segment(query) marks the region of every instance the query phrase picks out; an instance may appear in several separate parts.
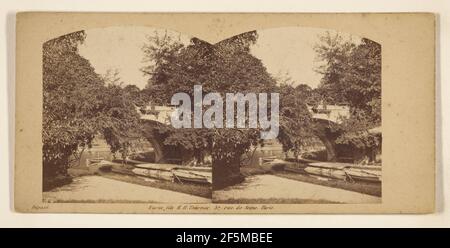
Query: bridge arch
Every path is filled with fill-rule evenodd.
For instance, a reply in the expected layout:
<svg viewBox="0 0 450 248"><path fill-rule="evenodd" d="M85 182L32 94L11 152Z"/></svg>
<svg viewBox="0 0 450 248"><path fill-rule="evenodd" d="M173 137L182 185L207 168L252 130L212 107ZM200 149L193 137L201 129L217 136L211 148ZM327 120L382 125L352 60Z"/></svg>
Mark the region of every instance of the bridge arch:
<svg viewBox="0 0 450 248"><path fill-rule="evenodd" d="M328 161L336 161L337 159L336 143L335 142L340 133L338 133L334 127L336 127L341 124L343 119L348 118L350 114L348 106L338 105L320 105L315 107L308 106L315 124L314 131L316 135L326 148ZM164 144L164 137L158 132L158 128L167 127L170 125L170 115L175 109L174 107L164 106L155 106L150 105L143 108L139 108L137 109L141 116L141 120L145 123L144 134L146 139L152 144L155 155L155 162L166 162L168 153L167 148ZM181 154L186 152L179 147L175 153Z"/></svg>
<svg viewBox="0 0 450 248"><path fill-rule="evenodd" d="M336 161L338 156L336 146L336 140L340 133L336 131L338 126L342 123L343 120L350 117L350 110L348 106L344 105L326 105L322 104L315 107L308 107L312 115L313 120L315 124L314 131L315 135L318 137L325 147L327 154L327 161Z"/></svg>

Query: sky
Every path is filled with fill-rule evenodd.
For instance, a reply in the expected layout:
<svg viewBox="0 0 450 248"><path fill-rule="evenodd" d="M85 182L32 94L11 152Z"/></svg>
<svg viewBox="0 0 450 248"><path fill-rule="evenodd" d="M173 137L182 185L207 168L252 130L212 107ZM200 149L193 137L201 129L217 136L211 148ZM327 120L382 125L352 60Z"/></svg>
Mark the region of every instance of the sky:
<svg viewBox="0 0 450 248"><path fill-rule="evenodd" d="M316 59L316 54L314 50L314 45L320 43L319 37L323 35L328 31L333 35L336 31L314 28L288 27L286 28L280 28L261 30L257 31L258 37L257 43L251 48L251 53L256 57L261 59L267 70L271 74L275 76L284 75L287 73L292 80L294 85L302 84L306 84L315 89L319 84L322 76L314 70L322 63ZM341 34L346 38L352 38L347 34Z"/></svg>
<svg viewBox="0 0 450 248"><path fill-rule="evenodd" d="M133 84L142 89L147 83L148 78L146 78L140 69L146 65L143 61L143 56L142 47L147 40L147 36L157 33L163 35L166 31L165 29L156 29L147 27L135 26L128 26L126 27L112 27L86 30L86 38L83 44L79 46L79 51L80 55L89 60L97 73L103 75L107 73L108 69L119 71L119 76L125 84ZM191 37L174 31L167 30L167 35L171 35L177 38L179 37L181 42L185 44L189 43Z"/></svg>
<svg viewBox="0 0 450 248"><path fill-rule="evenodd" d="M285 75L287 72L295 85L302 83L311 86L313 89L319 85L321 77L314 69L319 65L320 61L316 61L316 56L314 50L314 45L319 42L319 36L324 34L328 31L332 33L336 31L321 29L297 27L287 27L285 28L280 28L261 30L257 30L258 36L257 43L251 47L251 53L262 61L268 72L274 76ZM110 69L119 71L119 76L125 84L133 84L142 89L147 83L148 78L139 70L144 66L142 48L147 39L146 37L155 33L164 34L166 30L148 27L134 26L129 26L125 27L112 27L86 30L86 41L79 47L79 51L82 56L89 60L97 73L103 76ZM180 39L181 43L188 44L191 36L168 30L168 34ZM344 37L358 40L358 36L352 36L348 34L343 34Z"/></svg>

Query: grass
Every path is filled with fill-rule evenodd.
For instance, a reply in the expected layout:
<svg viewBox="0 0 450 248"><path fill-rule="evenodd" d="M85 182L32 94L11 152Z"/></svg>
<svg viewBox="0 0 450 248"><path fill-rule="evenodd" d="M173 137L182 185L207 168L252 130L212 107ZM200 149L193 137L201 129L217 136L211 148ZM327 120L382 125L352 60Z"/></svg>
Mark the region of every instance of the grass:
<svg viewBox="0 0 450 248"><path fill-rule="evenodd" d="M320 180L314 177L310 176L304 174L281 171L282 172L277 172L273 174L273 175L289 179L300 181L302 182L315 184L329 187L338 188L351 191L357 192L374 196L381 197L382 193L381 184L379 183L370 183L360 182L352 183L344 181L331 179L327 180Z"/></svg>

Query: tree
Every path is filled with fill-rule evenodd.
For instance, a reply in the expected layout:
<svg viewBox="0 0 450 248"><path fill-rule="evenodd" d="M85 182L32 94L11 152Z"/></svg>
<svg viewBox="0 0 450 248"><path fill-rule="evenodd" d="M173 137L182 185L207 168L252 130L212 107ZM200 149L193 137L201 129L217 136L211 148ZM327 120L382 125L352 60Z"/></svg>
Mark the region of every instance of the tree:
<svg viewBox="0 0 450 248"><path fill-rule="evenodd" d="M89 145L94 137L95 131L95 115L91 114L95 111L97 100L92 93L97 91L101 88L102 80L94 71L87 60L81 57L78 53L77 45L84 41L85 36L85 32L75 32L46 42L43 46L43 154L44 189L47 181L54 179L57 175L65 176L69 165L71 155L77 151L79 146L84 146Z"/></svg>
<svg viewBox="0 0 450 248"><path fill-rule="evenodd" d="M316 70L323 75L319 88L322 93L328 97L328 101L335 104L346 103L351 107L352 111L361 110L363 114L372 119L374 125L379 125L381 120L381 111L380 107L381 99L381 46L377 43L368 39L364 38L358 44L344 39L338 35L332 36L328 33L320 39L323 42L315 47L318 58L325 62Z"/></svg>
<svg viewBox="0 0 450 248"><path fill-rule="evenodd" d="M43 175L44 190L54 186L58 178L68 178L67 170L77 153L90 146L95 135L104 134L113 151L118 150L124 151L129 141L123 137L136 129L139 117L130 101L123 95L120 87L113 85L106 87L104 79L95 72L89 61L78 54L78 45L82 43L86 36L85 31L79 31L44 42L43 49Z"/></svg>
<svg viewBox="0 0 450 248"><path fill-rule="evenodd" d="M121 80L120 76L120 72L119 69L108 69L104 75L102 75L102 78L104 82L108 85L112 85L121 86L125 83Z"/></svg>
<svg viewBox="0 0 450 248"><path fill-rule="evenodd" d="M142 50L144 54L143 62L147 63L146 67L140 68L142 72L149 77L147 87L142 91L143 95L147 101L151 101L155 104L166 104L170 99L165 93L175 90L173 88L169 89L168 80L174 72L172 66L179 55L181 50L185 46L181 43L180 38L177 39L173 37L166 32L162 35L155 31L154 35L150 36L147 36L147 42L143 45Z"/></svg>
<svg viewBox="0 0 450 248"><path fill-rule="evenodd" d="M308 144L312 137L312 124L311 115L306 104L311 95L312 90L309 86L301 84L295 87L286 84L282 84L279 86L280 100L280 130L278 139L283 146L284 152L292 151L295 158L297 158L302 149Z"/></svg>
<svg viewBox="0 0 450 248"><path fill-rule="evenodd" d="M109 85L102 90L97 97L101 97L103 105L99 117L97 125L98 130L104 137L106 141L110 146L111 152L114 153L119 152L124 160L135 144L140 138L141 134L141 129L139 121L140 116L137 111L134 101L120 86L114 85Z"/></svg>
<svg viewBox="0 0 450 248"><path fill-rule="evenodd" d="M144 48L146 60L151 64L142 70L149 78L148 84L146 88L147 94L153 96L155 102L168 105L173 94L183 91L193 97L193 85L202 85L204 94L211 92L226 93L241 93L280 92L284 94L290 94L289 90L280 90L275 80L267 71L262 62L250 53L250 48L257 40L258 34L254 31L235 36L212 45L195 38L191 39L191 43L185 46L173 39L167 37L151 38ZM237 182L242 179L239 170L242 155L260 142L260 130L252 128L236 129L217 128L215 129L189 129L167 130L167 136L164 142L167 145L180 145L194 153L194 154L206 150L211 154L213 162L213 178L215 187L222 187ZM297 102L302 111L288 110L292 103L282 101L282 113L287 114L281 119L283 136L288 150L293 146L286 140L293 137L298 124L305 119L306 107L304 103Z"/></svg>
<svg viewBox="0 0 450 248"><path fill-rule="evenodd" d="M321 37L321 43L315 47L318 58L323 61L322 65L318 67L317 71L323 75L321 83L318 90L327 103L340 104L344 103L350 105L350 118L343 120L342 125L337 126L335 131L340 133L336 140L336 143L345 144L349 144L361 149L381 146L381 136L367 131L381 125L381 45L364 37L356 43L349 40L345 40L339 34L333 35L329 33Z"/></svg>
<svg viewBox="0 0 450 248"><path fill-rule="evenodd" d="M226 93L233 92L261 92L274 87L275 82L267 72L261 62L250 54L249 46L255 42L257 37L256 32L249 32L212 45L195 38L191 39L191 43L186 46L165 36L161 38L151 38L148 45L144 46L145 55L148 61L152 61L152 65L144 68L143 72L149 76L148 92L155 97L155 101L167 105L174 93L181 92L187 93L193 98L193 85L202 85L204 93L213 92ZM238 180L241 155L245 153L251 146L256 144L259 133L255 130L245 129L241 130L233 129L183 129L181 130L171 130L165 142L166 145L181 145L195 154L208 148L213 160L214 175L221 175L215 179L215 185L219 185L221 181L228 181Z"/></svg>

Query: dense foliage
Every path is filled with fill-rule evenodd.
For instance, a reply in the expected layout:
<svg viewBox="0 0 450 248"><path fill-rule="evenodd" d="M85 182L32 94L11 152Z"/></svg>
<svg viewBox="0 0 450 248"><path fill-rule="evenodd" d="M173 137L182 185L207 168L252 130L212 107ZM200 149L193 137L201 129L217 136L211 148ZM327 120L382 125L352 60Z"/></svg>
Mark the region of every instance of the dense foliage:
<svg viewBox="0 0 450 248"><path fill-rule="evenodd" d="M138 116L133 105L118 85L106 85L105 80L95 72L89 61L78 54L78 47L85 39L85 33L81 31L59 37L44 43L43 49L43 164L44 188L52 187L51 181L58 177L65 177L72 159L76 159L85 148L90 146L95 135L102 133L114 152L118 151L125 152L130 143L130 137L136 136L136 129L138 122Z"/></svg>
<svg viewBox="0 0 450 248"><path fill-rule="evenodd" d="M144 68L143 72L149 76L149 82L145 91L153 102L160 104L168 104L173 94L180 92L188 93L192 98L194 85L202 85L204 94L211 92L226 93L242 93L277 92L288 95L280 104L281 118L280 116L282 138L287 149L291 149L297 146L298 141L288 142L287 139L294 137L296 131L297 137L301 137L303 121L308 119L309 114L304 103L289 89L278 87L276 81L267 71L262 62L250 53L250 46L255 43L258 37L256 32L248 32L228 39L212 45L195 38L186 46L167 36L152 36L144 47L144 51L147 61L151 61L150 65ZM221 177L214 179L217 185L230 174L238 174L242 155L247 152L250 147L257 145L260 141L259 129L217 129L190 129L172 130L165 141L166 145L180 144L196 153L207 150L212 156L214 170L219 170L213 174Z"/></svg>
<svg viewBox="0 0 450 248"><path fill-rule="evenodd" d="M346 119L339 128L342 133L336 140L337 143L350 144L361 148L368 147L379 146L381 142L381 136L377 133L368 132L370 129L381 126L381 45L366 38L361 39L358 43L346 40L341 35L332 35L328 33L321 38L321 43L315 47L318 57L323 62L317 71L323 75L321 84L317 90L322 96L326 103L331 104L346 104L350 106L350 118Z"/></svg>

